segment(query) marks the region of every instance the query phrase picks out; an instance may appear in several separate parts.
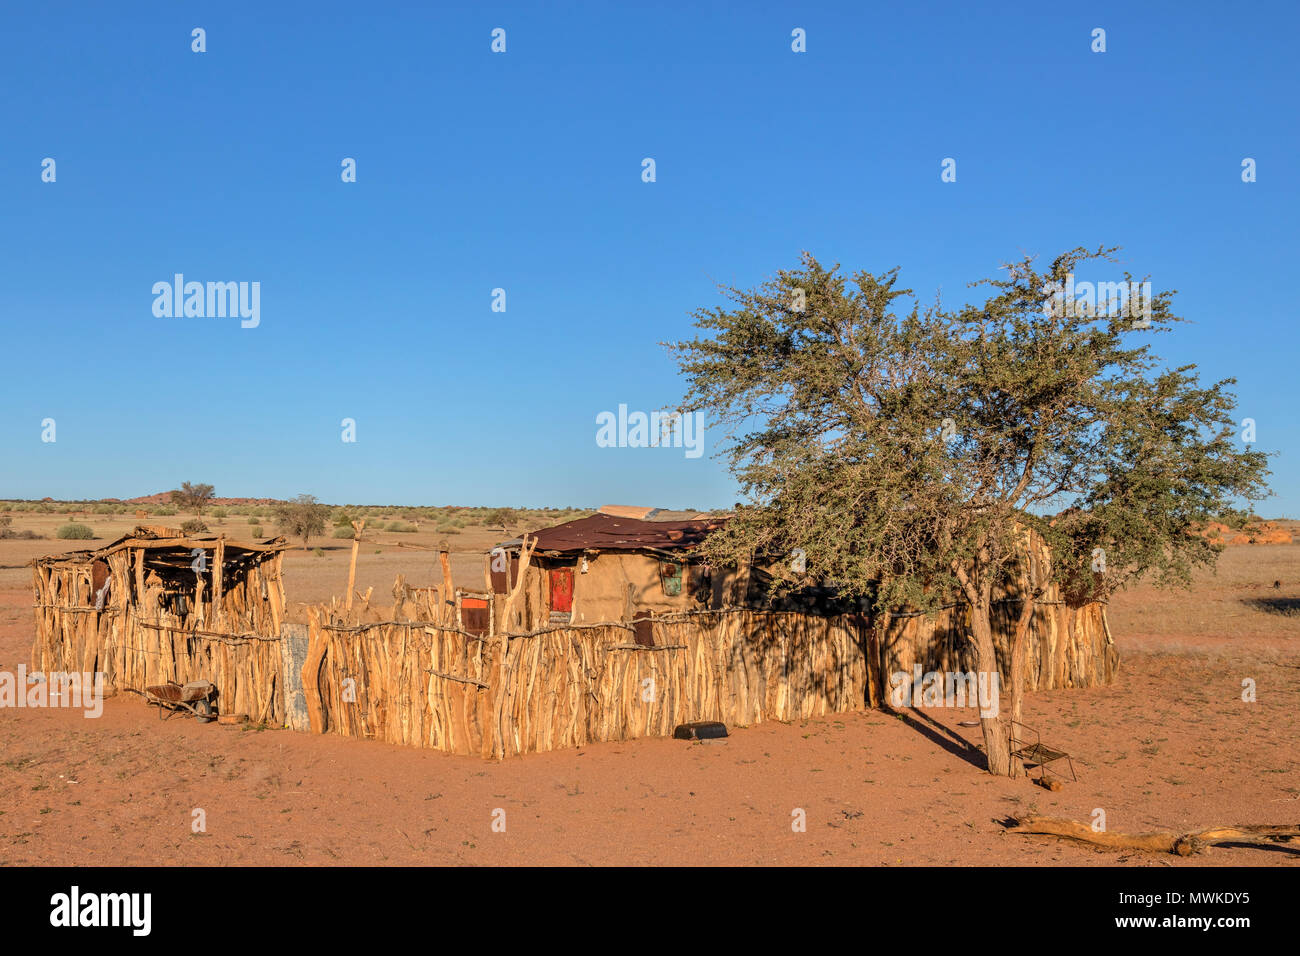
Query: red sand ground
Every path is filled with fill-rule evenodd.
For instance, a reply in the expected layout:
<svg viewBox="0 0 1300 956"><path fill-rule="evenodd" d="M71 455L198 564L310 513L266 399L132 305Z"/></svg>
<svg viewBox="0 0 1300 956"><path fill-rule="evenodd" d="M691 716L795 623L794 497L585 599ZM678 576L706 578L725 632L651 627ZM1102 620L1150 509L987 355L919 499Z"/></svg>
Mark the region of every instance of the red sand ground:
<svg viewBox="0 0 1300 956"><path fill-rule="evenodd" d="M606 744L496 763L364 741L160 719L136 697L111 698L97 721L70 710L0 709L0 864L670 864L921 865L966 864L1295 865L1300 848L1217 848L1193 859L1102 851L1049 838L1006 835L997 821L1022 810L1088 821L1102 807L1110 830L1193 829L1219 824L1300 822L1300 667L1300 617L1295 612L1300 545L1235 549L1226 584L1207 582L1190 596L1131 595L1111 608L1124 662L1114 687L1032 694L1025 715L1051 743L1073 752L1080 780L1053 794L1022 780L995 779L975 768L966 745L978 742L978 730L955 726L973 712L932 710L902 718L871 711L735 729L727 740L697 743L655 739ZM0 670L29 662L32 636L31 592L13 566L0 579ZM1144 618L1162 607L1197 609L1182 623ZM1195 616L1220 605L1232 631ZM1240 700L1244 677L1257 681L1258 703ZM206 833L191 833L193 809L206 810ZM791 832L792 811L806 810L807 831ZM505 810L506 832L492 832L492 815Z"/></svg>

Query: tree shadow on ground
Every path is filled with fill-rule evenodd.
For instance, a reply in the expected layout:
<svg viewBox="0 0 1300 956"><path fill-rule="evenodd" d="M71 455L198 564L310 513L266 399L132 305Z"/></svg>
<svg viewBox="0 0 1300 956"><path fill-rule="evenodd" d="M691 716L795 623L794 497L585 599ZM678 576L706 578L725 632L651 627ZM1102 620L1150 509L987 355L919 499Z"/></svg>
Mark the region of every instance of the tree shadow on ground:
<svg viewBox="0 0 1300 956"><path fill-rule="evenodd" d="M911 728L949 753L960 758L980 770L987 771L988 765L986 756L982 749L973 745L925 713L914 708L895 709L886 704L882 704L882 709L885 713L899 718Z"/></svg>
<svg viewBox="0 0 1300 956"><path fill-rule="evenodd" d="M1290 597L1254 597L1241 599L1241 603L1258 610L1268 613L1286 616L1300 616L1300 598Z"/></svg>

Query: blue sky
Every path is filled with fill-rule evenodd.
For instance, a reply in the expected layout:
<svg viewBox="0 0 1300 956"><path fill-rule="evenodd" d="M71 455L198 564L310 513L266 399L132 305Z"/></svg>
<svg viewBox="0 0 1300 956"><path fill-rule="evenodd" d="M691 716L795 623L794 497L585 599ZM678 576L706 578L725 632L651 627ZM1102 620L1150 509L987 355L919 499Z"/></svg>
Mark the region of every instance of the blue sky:
<svg viewBox="0 0 1300 956"><path fill-rule="evenodd" d="M1178 292L1177 310L1193 321L1158 341L1169 363L1198 363L1205 378L1237 377L1241 416L1256 419L1258 448L1278 453L1266 515L1300 515L1294 267L1300 213L1296 4L1006 4L996 13L956 4L384 4L193 3L9 5L0 34L3 365L0 369L0 497L128 497L204 480L229 497L313 495L330 502L539 506L620 502L703 508L730 505L738 493L708 438L701 459L671 448L597 448L596 415L622 405L648 411L676 401L683 386L659 341L690 336L692 308L718 303L715 282L754 285L807 250L855 270L900 267L907 286L952 302L1008 258L1116 243L1128 268ZM155 318L151 288L180 271L188 280L261 282L260 326L243 330L237 318ZM343 157L357 160L357 183L340 181ZM943 158L957 159L957 182L940 182ZM1242 158L1256 159L1258 181L1241 182ZM793 28L806 30L807 53L791 52ZM489 50L495 27L506 29L506 53ZM193 27L205 29L207 52L191 52ZM641 182L642 158L655 159L657 181ZM41 182L43 158L56 159L56 182ZM356 420L356 443L341 441L343 418ZM1095 27L1106 29L1106 53L1090 50ZM506 312L492 312L492 289L506 289ZM44 418L56 420L56 442L41 442Z"/></svg>

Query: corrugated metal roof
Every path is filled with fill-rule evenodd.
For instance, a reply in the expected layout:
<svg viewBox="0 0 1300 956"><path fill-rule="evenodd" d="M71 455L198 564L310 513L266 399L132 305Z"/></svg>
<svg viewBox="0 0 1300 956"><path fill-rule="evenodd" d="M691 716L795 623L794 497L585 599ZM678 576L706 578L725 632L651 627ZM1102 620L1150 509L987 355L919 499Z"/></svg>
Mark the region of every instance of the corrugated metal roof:
<svg viewBox="0 0 1300 956"><path fill-rule="evenodd" d="M531 533L537 540L537 551L545 553L580 553L584 551L646 551L679 552L692 550L700 544L709 533L723 525L725 518L677 521L651 521L597 514ZM500 545L508 549L520 547L518 540Z"/></svg>

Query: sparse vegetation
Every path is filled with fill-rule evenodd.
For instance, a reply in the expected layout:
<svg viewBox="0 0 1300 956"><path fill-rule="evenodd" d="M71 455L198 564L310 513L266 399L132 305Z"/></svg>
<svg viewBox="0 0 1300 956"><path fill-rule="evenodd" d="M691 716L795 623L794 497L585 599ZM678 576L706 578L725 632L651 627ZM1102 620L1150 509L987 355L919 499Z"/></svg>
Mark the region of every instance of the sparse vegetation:
<svg viewBox="0 0 1300 956"><path fill-rule="evenodd" d="M94 530L85 524L75 523L70 523L61 526L57 529L56 534L57 538L61 539L80 540L90 540L95 538Z"/></svg>

